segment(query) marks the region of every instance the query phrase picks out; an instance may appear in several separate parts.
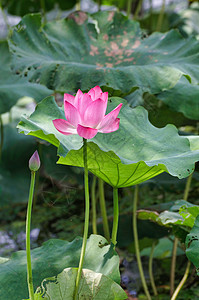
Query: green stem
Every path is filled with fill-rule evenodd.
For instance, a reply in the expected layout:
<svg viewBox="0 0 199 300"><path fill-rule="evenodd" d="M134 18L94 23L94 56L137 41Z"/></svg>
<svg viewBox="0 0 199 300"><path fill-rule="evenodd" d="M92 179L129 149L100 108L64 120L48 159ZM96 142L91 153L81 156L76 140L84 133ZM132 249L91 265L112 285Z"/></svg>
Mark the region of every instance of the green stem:
<svg viewBox="0 0 199 300"><path fill-rule="evenodd" d="M143 0L139 0L138 4L135 11L133 19L136 20L137 20L139 13L142 7L142 4Z"/></svg>
<svg viewBox="0 0 199 300"><path fill-rule="evenodd" d="M175 286L175 275L176 261L178 240L179 239L175 237L174 240L172 254L171 266L170 277L170 296L172 296L174 292Z"/></svg>
<svg viewBox="0 0 199 300"><path fill-rule="evenodd" d="M81 0L77 0L76 5L76 11L82 10L81 9Z"/></svg>
<svg viewBox="0 0 199 300"><path fill-rule="evenodd" d="M174 288L175 276L175 268L176 264L177 248L178 240L175 236L174 241L174 242L172 254L171 268L170 277L170 295L172 296L174 292L175 286ZM188 199L191 183L191 179L192 181L193 172L192 175L191 173L187 179L184 194L183 198L186 202Z"/></svg>
<svg viewBox="0 0 199 300"><path fill-rule="evenodd" d="M145 278L143 269L140 255L139 244L137 228L137 212L138 194L138 185L136 185L135 188L134 198L133 209L133 232L134 236L135 250L138 266L139 271L141 280L144 290L146 296L148 300L151 300L151 297L149 293Z"/></svg>
<svg viewBox="0 0 199 300"><path fill-rule="evenodd" d="M9 112L9 121L11 124L12 120L12 107Z"/></svg>
<svg viewBox="0 0 199 300"><path fill-rule="evenodd" d="M113 244L115 248L117 241L118 222L119 220L119 211L118 194L118 188L113 188L113 204L114 208L113 221L112 236L111 241Z"/></svg>
<svg viewBox="0 0 199 300"><path fill-rule="evenodd" d="M148 21L148 29L152 28L151 27L153 16L152 17L153 9L153 0L150 0L149 16Z"/></svg>
<svg viewBox="0 0 199 300"><path fill-rule="evenodd" d="M165 0L163 0L161 8L158 19L157 24L156 31L161 31L162 27L163 19L164 19L165 7Z"/></svg>
<svg viewBox="0 0 199 300"><path fill-rule="evenodd" d="M96 214L96 176L93 176L93 179L91 189L92 206L92 224L93 234L97 234L97 229Z"/></svg>
<svg viewBox="0 0 199 300"><path fill-rule="evenodd" d="M47 21L46 16L45 1L46 0L40 0L40 5L42 10L42 14L44 19L44 23L48 22Z"/></svg>
<svg viewBox="0 0 199 300"><path fill-rule="evenodd" d="M150 5L149 14L152 14L153 10L153 0L150 0Z"/></svg>
<svg viewBox="0 0 199 300"><path fill-rule="evenodd" d="M28 285L29 295L30 300L34 300L34 294L33 281L31 264L31 260L30 241L30 234L31 220L31 216L33 197L34 191L35 177L35 173L37 172L31 172L31 181L29 195L28 207L27 211L26 224L26 245L27 263L27 281Z"/></svg>
<svg viewBox="0 0 199 300"><path fill-rule="evenodd" d="M155 247L155 242L153 242L151 249L150 255L149 258L149 275L151 283L151 285L153 290L154 296L157 296L158 294L154 279L153 272L153 255Z"/></svg>
<svg viewBox="0 0 199 300"><path fill-rule="evenodd" d="M4 137L3 122L1 114L0 117L0 162L2 157L2 153L3 145Z"/></svg>
<svg viewBox="0 0 199 300"><path fill-rule="evenodd" d="M77 300L78 292L79 285L82 271L84 259L86 248L86 244L88 235L89 221L89 211L90 205L89 196L89 192L88 173L87 154L87 140L83 138L83 150L84 170L84 177L85 197L85 218L84 229L83 240L80 258L79 264L76 281L74 296L74 300Z"/></svg>
<svg viewBox="0 0 199 300"><path fill-rule="evenodd" d="M191 265L190 261L188 261L186 269L183 277L172 296L171 300L175 300L177 297L184 284L186 281L189 274L190 266Z"/></svg>
<svg viewBox="0 0 199 300"><path fill-rule="evenodd" d="M130 17L132 5L132 0L128 0L127 3L127 13L128 19Z"/></svg>
<svg viewBox="0 0 199 300"><path fill-rule="evenodd" d="M192 174L191 173L187 179L183 198L186 202L188 199L189 193L192 179L193 173Z"/></svg>
<svg viewBox="0 0 199 300"><path fill-rule="evenodd" d="M101 4L102 0L98 0L98 11L101 11Z"/></svg>
<svg viewBox="0 0 199 300"><path fill-rule="evenodd" d="M55 19L58 20L60 20L62 16L62 12L61 9L58 8L58 11Z"/></svg>
<svg viewBox="0 0 199 300"><path fill-rule="evenodd" d="M99 178L98 184L99 190L99 197L101 213L103 221L103 226L105 238L106 238L109 243L110 241L110 235L108 221L106 209L105 199L104 192L104 182L103 180Z"/></svg>

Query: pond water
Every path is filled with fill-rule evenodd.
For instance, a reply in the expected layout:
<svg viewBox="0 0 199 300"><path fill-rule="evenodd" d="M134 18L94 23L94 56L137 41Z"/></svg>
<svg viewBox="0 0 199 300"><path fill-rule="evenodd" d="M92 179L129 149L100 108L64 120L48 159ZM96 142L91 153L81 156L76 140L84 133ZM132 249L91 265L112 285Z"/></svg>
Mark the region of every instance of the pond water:
<svg viewBox="0 0 199 300"><path fill-rule="evenodd" d="M8 232L4 231L0 231L0 256L3 257L9 257L11 253L15 252L13 251L24 250L25 248L25 239L26 235L25 232L21 232L16 235L11 231ZM41 229L35 228L33 229L32 229L30 234L31 244L36 244L35 247L37 244L37 240Z"/></svg>

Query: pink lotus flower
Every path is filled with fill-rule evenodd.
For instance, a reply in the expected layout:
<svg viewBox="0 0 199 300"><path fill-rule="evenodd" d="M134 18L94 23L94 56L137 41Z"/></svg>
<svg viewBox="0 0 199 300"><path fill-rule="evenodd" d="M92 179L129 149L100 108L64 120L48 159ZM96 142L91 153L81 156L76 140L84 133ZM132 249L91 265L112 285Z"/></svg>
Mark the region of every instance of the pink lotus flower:
<svg viewBox="0 0 199 300"><path fill-rule="evenodd" d="M110 112L109 114L105 115L108 99L108 92L103 93L100 87L96 86L87 93L83 94L81 90L78 91L75 97L69 94L64 94L64 108L66 120L64 119L56 119L52 121L56 129L61 133L65 135L77 134L82 137L86 139L90 139L94 137L98 132L105 133L113 132L119 129L119 125L120 119L117 117L119 113L122 106L122 103L118 105L115 109Z"/></svg>

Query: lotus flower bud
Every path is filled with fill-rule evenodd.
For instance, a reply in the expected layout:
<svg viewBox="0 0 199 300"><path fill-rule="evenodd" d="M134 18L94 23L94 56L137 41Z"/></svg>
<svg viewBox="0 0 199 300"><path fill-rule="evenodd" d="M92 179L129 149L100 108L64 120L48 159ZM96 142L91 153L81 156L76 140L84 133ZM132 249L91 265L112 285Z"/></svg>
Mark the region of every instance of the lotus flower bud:
<svg viewBox="0 0 199 300"><path fill-rule="evenodd" d="M31 157L29 161L29 169L34 172L38 171L38 170L40 167L40 160L39 156L38 151L35 151L33 155Z"/></svg>

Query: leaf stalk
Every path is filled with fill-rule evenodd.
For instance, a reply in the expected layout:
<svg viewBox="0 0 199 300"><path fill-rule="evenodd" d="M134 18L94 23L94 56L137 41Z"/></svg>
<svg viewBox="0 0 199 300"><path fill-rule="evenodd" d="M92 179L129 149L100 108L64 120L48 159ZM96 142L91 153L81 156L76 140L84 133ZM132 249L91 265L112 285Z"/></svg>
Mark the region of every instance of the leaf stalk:
<svg viewBox="0 0 199 300"><path fill-rule="evenodd" d="M139 0L138 4L135 11L133 19L136 20L137 20L137 19L142 7L142 4L143 0Z"/></svg>
<svg viewBox="0 0 199 300"><path fill-rule="evenodd" d="M110 234L107 215L106 208L106 206L104 192L104 182L103 180L99 178L98 183L99 193L99 197L101 213L103 222L103 227L105 238L106 238L109 243L110 241Z"/></svg>
<svg viewBox="0 0 199 300"><path fill-rule="evenodd" d="M178 294L184 283L181 285L179 284L175 291L174 292L175 286L174 287L175 277L175 268L176 264L177 248L178 239L175 236L174 241L174 242L172 254L171 268L170 279L170 294L172 297L175 293L176 294L176 290L179 292L177 294ZM188 200L189 193L190 191L191 183L193 175L193 172L192 175L191 173L187 179L185 188L184 193L183 199L186 201ZM184 275L185 277L186 272L186 270ZM177 297L177 295L175 296ZM182 280L183 282L183 279ZM185 280L186 282L186 279Z"/></svg>
<svg viewBox="0 0 199 300"><path fill-rule="evenodd" d="M3 122L1 114L0 117L0 162L2 157L2 152L4 139L4 135Z"/></svg>
<svg viewBox="0 0 199 300"><path fill-rule="evenodd" d="M83 150L84 170L84 178L85 198L85 217L84 228L83 241L81 251L79 264L76 281L74 295L74 300L77 300L78 292L79 285L82 271L84 259L86 248L86 244L88 235L89 221L89 211L90 207L89 192L88 172L87 152L87 140L83 138Z"/></svg>
<svg viewBox="0 0 199 300"><path fill-rule="evenodd" d="M158 294L154 279L153 272L153 255L155 247L155 242L153 242L151 249L150 255L149 258L149 274L151 285L153 290L154 296L158 296Z"/></svg>
<svg viewBox="0 0 199 300"><path fill-rule="evenodd" d="M28 206L27 210L26 225L26 246L27 264L27 281L28 285L29 295L30 300L34 300L34 294L33 279L32 272L31 259L30 240L30 234L31 220L32 206L34 190L35 180L35 173L37 172L32 171L31 174L31 180L29 194Z"/></svg>
<svg viewBox="0 0 199 300"><path fill-rule="evenodd" d="M146 282L142 265L140 254L139 244L137 228L137 212L138 194L138 185L136 185L135 188L134 196L133 209L133 232L134 236L135 250L138 266L139 271L141 280L147 300L151 300L151 298Z"/></svg>
<svg viewBox="0 0 199 300"><path fill-rule="evenodd" d="M192 262L188 261L186 269L183 277L176 289L171 298L171 300L175 300L177 297L179 293L182 288L188 277L191 264L191 263Z"/></svg>
<svg viewBox="0 0 199 300"><path fill-rule="evenodd" d="M96 176L93 175L93 179L91 188L91 192L92 206L92 224L93 234L97 234L97 228L96 213Z"/></svg>
<svg viewBox="0 0 199 300"><path fill-rule="evenodd" d="M161 31L162 27L163 19L164 19L165 7L165 0L163 0L161 8L158 19L157 24L156 31Z"/></svg>
<svg viewBox="0 0 199 300"><path fill-rule="evenodd" d="M114 247L115 248L117 241L118 222L119 220L119 210L118 193L118 188L113 188L113 205L114 209L113 218L113 222L112 235L111 242L113 243Z"/></svg>
<svg viewBox="0 0 199 300"><path fill-rule="evenodd" d="M128 0L127 3L127 13L128 19L130 17L132 4L132 0Z"/></svg>

